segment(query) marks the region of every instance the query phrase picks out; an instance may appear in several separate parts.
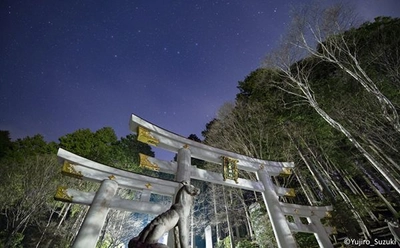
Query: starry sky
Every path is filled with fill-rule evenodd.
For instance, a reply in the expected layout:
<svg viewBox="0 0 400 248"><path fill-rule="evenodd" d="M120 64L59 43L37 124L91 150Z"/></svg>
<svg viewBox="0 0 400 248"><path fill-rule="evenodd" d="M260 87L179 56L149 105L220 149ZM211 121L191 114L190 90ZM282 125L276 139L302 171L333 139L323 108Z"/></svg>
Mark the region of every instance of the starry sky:
<svg viewBox="0 0 400 248"><path fill-rule="evenodd" d="M207 122L213 119L218 109L224 102L233 101L238 92L237 83L259 66L268 51L277 45L290 20L290 7L300 3L310 3L312 0L192 0L171 1L165 0L67 1L47 0L35 1L1 0L0 8L0 130L9 130L13 140L41 133L47 141L57 141L59 137L82 128L89 128L93 131L109 125L114 129L118 137L124 137L130 133L128 125L131 112L159 126L186 137L194 132L199 138ZM347 0L363 20L370 20L379 15L400 17L400 0Z"/></svg>

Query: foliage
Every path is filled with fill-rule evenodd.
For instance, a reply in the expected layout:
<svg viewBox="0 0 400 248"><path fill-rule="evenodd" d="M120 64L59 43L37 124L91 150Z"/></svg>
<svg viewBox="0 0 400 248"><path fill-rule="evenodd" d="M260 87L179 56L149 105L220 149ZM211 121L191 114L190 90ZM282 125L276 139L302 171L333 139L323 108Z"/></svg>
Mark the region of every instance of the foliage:
<svg viewBox="0 0 400 248"><path fill-rule="evenodd" d="M60 147L74 153L86 158L100 163L107 164L112 163L113 145L117 142L117 138L113 129L109 127L105 127L96 131L97 132L92 132L88 129L80 129L70 134L68 134L59 138L60 143L59 144Z"/></svg>
<svg viewBox="0 0 400 248"><path fill-rule="evenodd" d="M69 245L76 235L76 229L80 224L88 207L58 202L53 199L57 186L64 186L79 189L91 189L93 185L78 180L62 177L56 155L58 146L82 156L99 162L134 171L138 171L138 152L150 155L155 155L149 146L139 143L134 135L129 135L118 141L112 128L107 127L93 132L88 129L82 129L70 134L60 137L60 143L46 142L41 134L12 141L10 140L8 131L0 131L0 144L3 149L0 159L0 209L0 247L25 247L44 245L54 247L64 247ZM110 237L111 233L106 236Z"/></svg>
<svg viewBox="0 0 400 248"><path fill-rule="evenodd" d="M231 246L231 244L230 237L228 236L223 239L218 241L216 245L216 248L230 248Z"/></svg>
<svg viewBox="0 0 400 248"><path fill-rule="evenodd" d="M123 137L118 141L114 144L112 158L113 160L111 164L119 168L137 172L141 171L139 167L138 168L139 162L139 153L141 153L150 156L154 156L154 153L149 145L139 142L136 135L131 134L123 138Z"/></svg>
<svg viewBox="0 0 400 248"><path fill-rule="evenodd" d="M9 235L8 233L3 231L4 232L0 232L0 248L6 248L4 247L11 248L21 248L23 247L21 243L24 238L24 235L21 233L17 233L10 239L11 238L7 236ZM5 245L6 244L8 245Z"/></svg>
<svg viewBox="0 0 400 248"><path fill-rule="evenodd" d="M10 148L12 144L9 131L6 131L0 130L0 159L5 155Z"/></svg>
<svg viewBox="0 0 400 248"><path fill-rule="evenodd" d="M31 137L28 136L22 139L18 139L15 141L8 144L8 148L5 152L3 159L8 159L16 161L20 160L24 160L30 156L34 156L38 154L55 154L57 149L57 145L53 142L47 143L42 135L38 134Z"/></svg>
<svg viewBox="0 0 400 248"><path fill-rule="evenodd" d="M306 233L295 233L294 235L296 239L298 247L303 248L318 248L320 247L316 239L315 238L314 234Z"/></svg>
<svg viewBox="0 0 400 248"><path fill-rule="evenodd" d="M242 240L238 242L235 248L256 248L260 247L257 243L250 241L246 239L244 240Z"/></svg>
<svg viewBox="0 0 400 248"><path fill-rule="evenodd" d="M277 247L276 242L276 241L268 215L267 211L266 211L265 207L258 203L253 203L250 207L250 213L254 231L255 238L259 247L263 248L267 248Z"/></svg>
<svg viewBox="0 0 400 248"><path fill-rule="evenodd" d="M52 199L55 189L61 177L55 155L39 155L35 156L29 156L22 160L19 158L16 160L7 159L0 164L2 171L0 182L0 206L1 212L5 217L3 230L8 233L9 237L6 243L8 245L16 239L20 240L20 236L28 226L39 221L46 216L55 205Z"/></svg>
<svg viewBox="0 0 400 248"><path fill-rule="evenodd" d="M88 129L81 129L66 135L59 138L60 142L60 147L91 160L104 164L122 169L138 172L143 171L138 167L139 163L139 152L149 156L155 156L149 145L137 141L136 135L131 134L118 140L113 129L109 127L105 127L93 132Z"/></svg>

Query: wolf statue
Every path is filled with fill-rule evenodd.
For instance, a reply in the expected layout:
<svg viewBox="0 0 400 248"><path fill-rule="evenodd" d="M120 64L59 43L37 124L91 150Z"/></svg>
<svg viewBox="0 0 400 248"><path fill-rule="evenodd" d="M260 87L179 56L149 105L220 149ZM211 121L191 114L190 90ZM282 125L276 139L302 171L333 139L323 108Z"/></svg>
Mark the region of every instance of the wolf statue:
<svg viewBox="0 0 400 248"><path fill-rule="evenodd" d="M148 224L141 232L138 236L130 240L128 247L131 248L168 248L166 245L157 243L158 241L164 233L174 228L175 246L177 248L189 248L189 216L194 197L200 193L200 190L187 182L183 180L182 186L177 193L174 203L169 210L159 215Z"/></svg>

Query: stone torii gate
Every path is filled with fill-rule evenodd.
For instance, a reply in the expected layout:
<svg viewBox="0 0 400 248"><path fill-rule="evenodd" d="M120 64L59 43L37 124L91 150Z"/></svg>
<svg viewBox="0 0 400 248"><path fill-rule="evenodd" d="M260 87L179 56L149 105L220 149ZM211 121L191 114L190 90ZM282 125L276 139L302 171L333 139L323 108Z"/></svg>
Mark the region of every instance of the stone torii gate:
<svg viewBox="0 0 400 248"><path fill-rule="evenodd" d="M191 178L218 184L254 191L261 192L263 197L278 245L283 248L298 247L291 232L300 232L313 233L321 247L334 247L328 238L333 229L323 225L319 219L326 217L332 209L331 205L319 207L284 203L279 201L279 196L293 196L294 190L276 186L270 177L290 173L290 168L294 167L294 163L269 161L257 159L205 145L185 138L161 128L132 114L130 121L130 130L136 134L139 141L173 152L177 154L177 162L168 162L140 154L140 166L153 170L177 175L174 182L158 179L116 169L83 158L64 150L60 149L58 154L63 164L63 172L71 176L103 183L96 194L81 192L71 189L59 188L56 199L82 204L90 205L89 211L75 240L74 247L84 248L95 247L99 235L107 215L108 209L113 208L129 211L155 213L160 213L166 210L168 206L161 206L148 202L151 193L173 196L176 192L180 181L190 181ZM129 188L141 190L143 199L139 202L124 200L115 195L118 187ZM221 165L221 174L197 168L191 165L191 158L195 158ZM239 169L255 173L258 180L253 181L237 177Z"/></svg>

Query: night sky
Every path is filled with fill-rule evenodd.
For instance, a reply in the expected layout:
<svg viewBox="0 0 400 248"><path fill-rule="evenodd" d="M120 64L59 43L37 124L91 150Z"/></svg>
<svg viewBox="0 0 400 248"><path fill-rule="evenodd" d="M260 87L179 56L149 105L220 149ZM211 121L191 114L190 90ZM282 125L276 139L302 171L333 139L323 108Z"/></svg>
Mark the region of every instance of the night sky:
<svg viewBox="0 0 400 248"><path fill-rule="evenodd" d="M195 133L201 138L201 131L205 129L205 124L214 118L216 112L224 102L233 101L238 92L237 83L260 65L265 55L277 44L289 21L289 10L292 5L311 1L260 0L200 1L189 0L173 1L164 0L122 1L31 1L1 0L0 6L0 130L10 130L12 140L41 133L49 141L56 141L60 137L81 128L89 128L93 131L106 126L111 126L120 138L130 133L128 126L130 115L134 113L151 122L183 136ZM400 0L348 0L364 20L371 20L378 15L400 17Z"/></svg>

